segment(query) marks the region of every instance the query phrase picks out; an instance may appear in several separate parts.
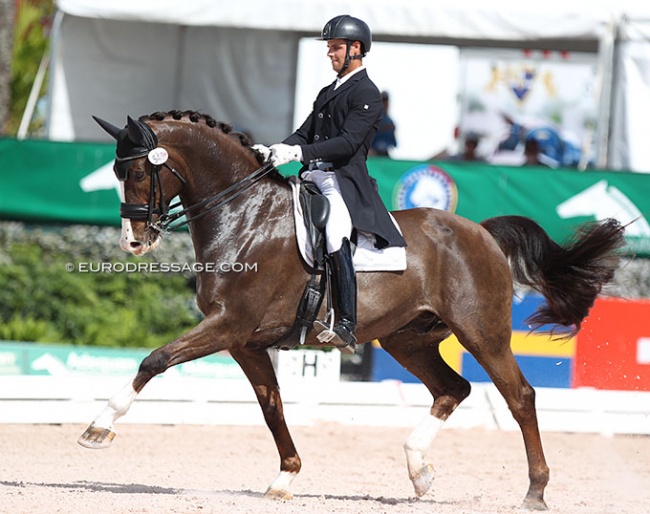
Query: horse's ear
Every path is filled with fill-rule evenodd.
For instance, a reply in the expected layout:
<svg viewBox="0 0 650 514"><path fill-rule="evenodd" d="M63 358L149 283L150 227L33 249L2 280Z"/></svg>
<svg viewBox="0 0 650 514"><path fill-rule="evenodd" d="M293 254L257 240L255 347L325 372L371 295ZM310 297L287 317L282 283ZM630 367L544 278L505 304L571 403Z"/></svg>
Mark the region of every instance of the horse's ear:
<svg viewBox="0 0 650 514"><path fill-rule="evenodd" d="M145 123L141 121L132 119L130 116L127 116L127 126L128 136L132 143L139 145L151 150L157 147L158 142L157 137L151 128Z"/></svg>
<svg viewBox="0 0 650 514"><path fill-rule="evenodd" d="M137 122L127 115L127 126L128 136L131 141L136 144L141 144L143 139L142 131Z"/></svg>
<svg viewBox="0 0 650 514"><path fill-rule="evenodd" d="M93 119L100 125L100 127L115 139L117 140L118 136L121 131L121 129L102 119L93 115Z"/></svg>

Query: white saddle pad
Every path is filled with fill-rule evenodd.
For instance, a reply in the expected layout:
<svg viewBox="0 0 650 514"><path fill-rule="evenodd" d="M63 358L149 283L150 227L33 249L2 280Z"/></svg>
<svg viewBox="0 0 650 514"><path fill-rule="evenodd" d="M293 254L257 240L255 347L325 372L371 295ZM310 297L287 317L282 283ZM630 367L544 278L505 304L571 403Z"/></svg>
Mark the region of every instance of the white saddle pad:
<svg viewBox="0 0 650 514"><path fill-rule="evenodd" d="M375 235L359 231L357 245L353 258L355 271L401 271L406 269L406 249L402 247L389 247L381 249L375 248ZM293 176L288 179L292 188L296 230L296 235L301 256L308 265L313 267L313 253L305 224L301 205L299 199L299 185L297 177ZM397 229L401 231L394 217L390 216Z"/></svg>

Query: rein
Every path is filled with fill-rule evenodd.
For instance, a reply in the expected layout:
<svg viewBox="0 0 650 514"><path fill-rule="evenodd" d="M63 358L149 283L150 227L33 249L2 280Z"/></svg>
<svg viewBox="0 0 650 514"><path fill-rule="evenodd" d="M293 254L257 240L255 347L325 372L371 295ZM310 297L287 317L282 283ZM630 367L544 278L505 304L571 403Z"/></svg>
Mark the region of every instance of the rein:
<svg viewBox="0 0 650 514"><path fill-rule="evenodd" d="M147 222L147 226L161 233L168 233L190 223L198 220L233 200L275 169L272 163L268 163L257 169L253 173L238 181L222 191L206 198L181 210L169 214L169 210L181 206L181 201L167 207L159 173L163 165L186 186L186 181L174 168L165 163L161 165L152 165L151 184L148 204L136 204L122 203L120 207L120 214L122 218ZM206 210L190 218L189 214L208 205ZM185 220L172 226L172 224L183 216L187 216ZM152 219L155 214L160 215L154 223ZM159 207L155 207L157 199ZM140 157L130 157L129 160Z"/></svg>
<svg viewBox="0 0 650 514"><path fill-rule="evenodd" d="M163 232L168 232L198 220L233 200L275 169L272 163L268 163L257 169L250 175L240 180L222 191L202 200L179 211L169 214L163 214L152 227ZM192 217L187 217L188 213L209 205L206 210ZM186 215L186 220L179 223L170 228L171 223ZM181 205L180 202L168 207L171 209Z"/></svg>

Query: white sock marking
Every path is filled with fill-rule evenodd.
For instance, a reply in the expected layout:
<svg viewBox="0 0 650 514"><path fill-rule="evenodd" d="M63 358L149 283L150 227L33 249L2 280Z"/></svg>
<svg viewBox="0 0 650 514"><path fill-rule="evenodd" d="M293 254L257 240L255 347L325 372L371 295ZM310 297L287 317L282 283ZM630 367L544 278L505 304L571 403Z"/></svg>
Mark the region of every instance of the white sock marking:
<svg viewBox="0 0 650 514"><path fill-rule="evenodd" d="M413 478L425 467L424 458L425 454L444 422L431 415L427 415L420 423L410 434L404 444L404 448L406 455L409 477Z"/></svg>
<svg viewBox="0 0 650 514"><path fill-rule="evenodd" d="M290 485L297 475L297 473L291 472L281 471L279 474L269 487L268 490L280 490L290 492Z"/></svg>
<svg viewBox="0 0 650 514"><path fill-rule="evenodd" d="M131 381L110 399L106 407L94 421L93 423L95 426L112 430L114 422L127 413L137 394L132 385L132 381Z"/></svg>

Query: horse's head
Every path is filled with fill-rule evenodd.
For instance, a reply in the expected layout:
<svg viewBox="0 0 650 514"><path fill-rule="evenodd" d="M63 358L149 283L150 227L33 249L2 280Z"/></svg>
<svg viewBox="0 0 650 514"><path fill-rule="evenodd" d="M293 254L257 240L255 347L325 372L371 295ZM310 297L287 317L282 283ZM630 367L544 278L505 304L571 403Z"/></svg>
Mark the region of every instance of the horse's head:
<svg viewBox="0 0 650 514"><path fill-rule="evenodd" d="M263 162L263 157L251 147L250 138L233 130L230 125L218 122L209 116L191 112L173 111L169 113L158 113L136 120L129 117L126 127L121 129L99 118L94 118L101 127L117 141L117 146L114 170L121 184L122 198L120 213L123 219L120 246L126 251L136 255L142 255L156 248L163 232L172 227L172 223L184 215L188 222L193 222L227 205L231 206L241 201L240 194L266 176L282 178L272 164ZM170 201L178 195L182 201L184 210L170 213Z"/></svg>
<svg viewBox="0 0 650 514"><path fill-rule="evenodd" d="M127 126L121 129L99 118L94 117L98 124L117 141L116 157L114 167L115 174L120 182L122 200L120 211L122 219L122 230L120 245L122 249L135 255L142 255L156 248L160 241L163 223L168 215L171 200L181 192L186 180L172 167L170 156L171 150L159 144L157 135L147 123L128 117Z"/></svg>

